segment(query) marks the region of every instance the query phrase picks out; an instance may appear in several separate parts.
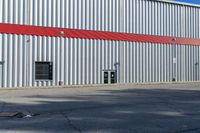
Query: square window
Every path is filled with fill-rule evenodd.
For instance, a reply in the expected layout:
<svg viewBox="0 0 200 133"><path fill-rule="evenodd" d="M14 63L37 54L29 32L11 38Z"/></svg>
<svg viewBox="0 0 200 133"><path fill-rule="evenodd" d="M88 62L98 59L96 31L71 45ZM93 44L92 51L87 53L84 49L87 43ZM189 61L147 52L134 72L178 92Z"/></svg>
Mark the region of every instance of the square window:
<svg viewBox="0 0 200 133"><path fill-rule="evenodd" d="M38 80L53 80L53 63L51 62L35 62L35 79Z"/></svg>

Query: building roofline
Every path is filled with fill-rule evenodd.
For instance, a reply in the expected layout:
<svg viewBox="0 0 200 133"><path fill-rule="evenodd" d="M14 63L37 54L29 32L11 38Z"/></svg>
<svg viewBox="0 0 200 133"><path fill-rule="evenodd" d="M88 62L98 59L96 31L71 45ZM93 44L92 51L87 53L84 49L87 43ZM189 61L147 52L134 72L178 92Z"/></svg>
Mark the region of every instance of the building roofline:
<svg viewBox="0 0 200 133"><path fill-rule="evenodd" d="M200 8L200 5L198 4L194 4L183 2L176 1L170 0L172 1L168 0L153 0L156 1L162 2L166 3L179 5L186 6L195 7Z"/></svg>

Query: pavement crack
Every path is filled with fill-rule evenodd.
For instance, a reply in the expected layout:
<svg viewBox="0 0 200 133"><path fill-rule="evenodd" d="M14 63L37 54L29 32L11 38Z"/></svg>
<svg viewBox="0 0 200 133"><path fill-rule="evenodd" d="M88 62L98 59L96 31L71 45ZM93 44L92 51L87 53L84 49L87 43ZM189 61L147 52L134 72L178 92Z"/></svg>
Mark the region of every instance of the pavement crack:
<svg viewBox="0 0 200 133"><path fill-rule="evenodd" d="M61 114L66 120L70 128L71 128L76 131L80 133L83 133L81 129L81 128L78 127L74 124L73 124L71 120L68 115L69 115L70 114L73 112L71 110L68 114L67 116L67 114L63 112L61 112Z"/></svg>
<svg viewBox="0 0 200 133"><path fill-rule="evenodd" d="M73 112L88 110L92 110L103 109L111 108L120 107L126 107L130 106L143 105L147 105L150 103L140 102L139 103L129 104L118 104L108 105L92 106L91 106L75 107L67 109L62 109L55 111L50 111L37 113L37 112L34 114L40 114L40 116L43 115L54 115L62 113L62 114L68 112L72 113ZM160 102L155 102L155 104L157 104Z"/></svg>

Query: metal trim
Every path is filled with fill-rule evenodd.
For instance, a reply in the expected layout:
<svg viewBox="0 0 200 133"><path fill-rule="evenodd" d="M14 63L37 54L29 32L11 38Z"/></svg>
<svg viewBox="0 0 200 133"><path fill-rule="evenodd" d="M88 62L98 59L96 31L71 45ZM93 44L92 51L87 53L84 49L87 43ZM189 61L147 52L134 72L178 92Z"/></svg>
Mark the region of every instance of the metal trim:
<svg viewBox="0 0 200 133"><path fill-rule="evenodd" d="M166 3L179 5L183 6L187 6L200 8L200 5L198 4L194 4L183 2L178 1L174 1L170 0L172 1L166 0L154 0L156 1ZM153 0L149 0L151 1Z"/></svg>
<svg viewBox="0 0 200 133"><path fill-rule="evenodd" d="M12 24L8 24L0 23L0 33L15 34L33 35L40 36L51 36L60 37L73 38L88 39L107 40L121 41L138 42L160 43L165 44L173 44L192 45L200 45L200 39L189 38L185 38L168 36L149 35L145 34L137 34L118 32L112 32L104 31L90 30L74 29L62 28L50 27L38 26L26 25ZM60 32L61 31L65 34L61 35L60 36Z"/></svg>

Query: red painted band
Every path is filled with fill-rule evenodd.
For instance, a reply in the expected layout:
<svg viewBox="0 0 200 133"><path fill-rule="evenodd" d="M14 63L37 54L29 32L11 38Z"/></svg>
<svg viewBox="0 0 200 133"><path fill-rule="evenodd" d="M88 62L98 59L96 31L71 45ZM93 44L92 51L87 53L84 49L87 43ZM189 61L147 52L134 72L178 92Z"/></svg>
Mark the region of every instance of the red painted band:
<svg viewBox="0 0 200 133"><path fill-rule="evenodd" d="M7 24L1 23L0 26L0 33L15 34L31 35L42 36L52 36L59 37L76 38L89 39L108 40L122 41L139 42L159 43L166 44L179 44L196 45L200 45L200 39L186 38L175 37L165 36L150 35L138 34L127 33L117 32L98 31L92 30L71 29L65 28L61 28L47 27L39 26L23 25L11 24Z"/></svg>

